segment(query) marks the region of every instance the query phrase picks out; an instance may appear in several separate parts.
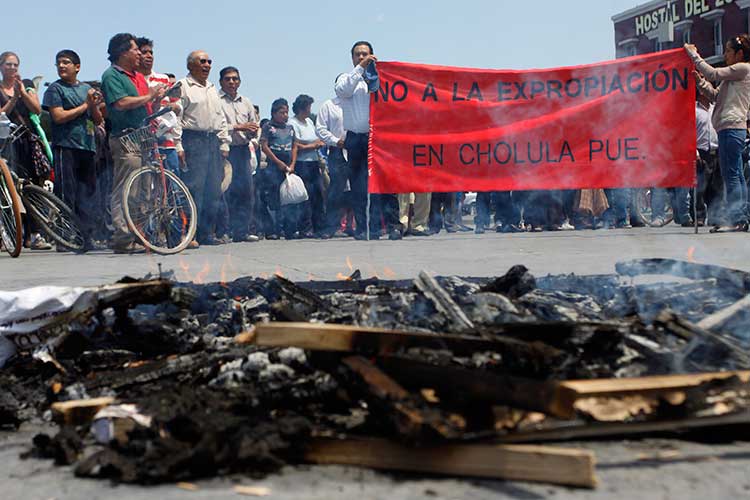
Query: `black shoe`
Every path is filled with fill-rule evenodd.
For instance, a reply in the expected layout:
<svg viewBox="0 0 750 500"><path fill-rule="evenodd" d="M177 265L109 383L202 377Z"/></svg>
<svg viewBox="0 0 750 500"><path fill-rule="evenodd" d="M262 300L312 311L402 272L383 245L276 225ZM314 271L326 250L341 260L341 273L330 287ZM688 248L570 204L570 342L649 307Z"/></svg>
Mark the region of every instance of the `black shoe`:
<svg viewBox="0 0 750 500"><path fill-rule="evenodd" d="M410 236L423 237L431 236L432 235L432 231L416 230L411 230L406 234Z"/></svg>
<svg viewBox="0 0 750 500"><path fill-rule="evenodd" d="M269 234L265 236L266 241L267 240L278 240L279 238L279 236L275 234Z"/></svg>
<svg viewBox="0 0 750 500"><path fill-rule="evenodd" d="M485 234L485 228L481 225L477 225L474 230L474 233L477 234Z"/></svg>
<svg viewBox="0 0 750 500"><path fill-rule="evenodd" d="M220 239L213 236L211 236L199 241L200 245L209 246L215 246L225 244L223 243L225 242Z"/></svg>
<svg viewBox="0 0 750 500"><path fill-rule="evenodd" d="M696 225L690 220L685 220L680 224L682 228L683 227L693 227Z"/></svg>
<svg viewBox="0 0 750 500"><path fill-rule="evenodd" d="M319 238L324 240L331 239L333 236L333 234L328 232L322 232L321 234L320 232Z"/></svg>
<svg viewBox="0 0 750 500"><path fill-rule="evenodd" d="M470 232L474 230L469 226L463 225L464 224L459 224L458 227L458 231L461 232Z"/></svg>
<svg viewBox="0 0 750 500"><path fill-rule="evenodd" d="M391 231L390 231L388 236L389 240L400 240L404 237L403 236L400 230L395 229Z"/></svg>

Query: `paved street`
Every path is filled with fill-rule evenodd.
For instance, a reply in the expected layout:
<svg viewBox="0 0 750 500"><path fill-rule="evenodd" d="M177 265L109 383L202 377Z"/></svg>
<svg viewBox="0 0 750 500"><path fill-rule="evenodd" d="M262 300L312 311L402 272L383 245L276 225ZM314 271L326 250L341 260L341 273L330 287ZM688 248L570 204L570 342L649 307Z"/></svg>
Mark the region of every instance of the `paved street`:
<svg viewBox="0 0 750 500"><path fill-rule="evenodd" d="M698 236L692 230L671 226L660 229L564 232L504 235L466 233L390 241L359 242L349 239L260 242L207 247L170 257L147 255L115 255L110 252L97 252L84 256L51 252L25 252L16 260L0 254L0 289L16 289L36 285L94 285L116 281L124 275L139 277L151 272L174 270L179 280L230 280L243 275L269 276L278 271L295 280L331 280L359 268L365 278L374 275L387 279L412 278L422 269L438 275L487 276L503 274L513 264L525 264L535 275L572 272L586 274L613 273L615 261L649 257L686 259L750 270L750 233L711 235L704 227ZM271 489L271 498L288 499L305 498L333 499L482 498L555 499L592 498L697 498L742 498L750 494L750 443L707 445L671 440L562 443L597 451L599 488L591 492L542 485L387 474L362 469L339 467L292 467L258 482L243 477L223 478L196 482L198 491L187 491L172 484L149 488L112 485L108 482L76 479L69 468L57 468L47 461L18 459L39 427L28 425L19 433L0 432L0 484L3 488L2 499L52 499L157 498L172 499L239 498L231 489L236 484L265 486ZM669 461L643 461L665 450Z"/></svg>
<svg viewBox="0 0 750 500"><path fill-rule="evenodd" d="M701 228L698 235L693 234L693 229L671 226L660 228L508 234L443 233L427 238L410 237L400 241L381 241L359 242L352 239L273 241L231 244L188 251L176 256L138 255L116 255L111 252L93 252L84 256L48 251L24 251L17 260L0 253L0 289L16 289L38 285L96 285L115 281L125 275L140 277L148 273L158 273L160 264L163 271L173 270L179 280L210 281L231 280L241 276L269 276L277 272L295 280L333 280L340 274L349 275L353 269L360 269L364 277L376 276L387 279L408 279L423 270L439 275L492 276L504 273L511 265L524 264L536 275L563 273L599 274L613 272L615 262L626 259L652 257L686 259L750 270L750 234L708 234L708 228Z"/></svg>

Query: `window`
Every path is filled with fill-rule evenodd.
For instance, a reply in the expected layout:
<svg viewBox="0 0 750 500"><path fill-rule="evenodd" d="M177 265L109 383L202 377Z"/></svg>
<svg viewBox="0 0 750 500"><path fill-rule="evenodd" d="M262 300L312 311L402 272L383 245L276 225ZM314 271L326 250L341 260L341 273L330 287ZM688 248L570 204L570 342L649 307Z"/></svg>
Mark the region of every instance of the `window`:
<svg viewBox="0 0 750 500"><path fill-rule="evenodd" d="M690 29L687 29L682 32L682 40L683 44L690 44L691 42L691 33Z"/></svg>
<svg viewBox="0 0 750 500"><path fill-rule="evenodd" d="M723 43L722 24L721 20L723 19L719 18L714 21L714 50L715 54L713 55L719 56L723 54Z"/></svg>

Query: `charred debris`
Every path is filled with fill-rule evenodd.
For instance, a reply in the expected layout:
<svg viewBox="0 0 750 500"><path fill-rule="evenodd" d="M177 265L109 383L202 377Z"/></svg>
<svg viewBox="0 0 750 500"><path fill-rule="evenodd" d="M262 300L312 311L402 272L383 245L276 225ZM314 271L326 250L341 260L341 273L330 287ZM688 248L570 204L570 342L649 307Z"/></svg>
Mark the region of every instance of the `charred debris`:
<svg viewBox="0 0 750 500"><path fill-rule="evenodd" d="M411 281L353 280L295 283L278 276L271 279L244 278L228 283L198 285L161 279L125 280L115 286L98 288L97 306L35 332L40 344L20 353L0 371L0 425L12 429L23 422L51 418L60 425L57 435L37 434L28 456L52 458L59 464L74 464L75 474L147 484L238 472L263 475L289 463L336 463L447 474L544 481L587 487L595 485L593 455L587 451L538 444L552 441L684 430L717 426L746 429L750 419L750 273L678 261L655 259L618 263L615 274L591 276L561 275L535 278L522 265L495 279L432 277L423 272Z"/></svg>

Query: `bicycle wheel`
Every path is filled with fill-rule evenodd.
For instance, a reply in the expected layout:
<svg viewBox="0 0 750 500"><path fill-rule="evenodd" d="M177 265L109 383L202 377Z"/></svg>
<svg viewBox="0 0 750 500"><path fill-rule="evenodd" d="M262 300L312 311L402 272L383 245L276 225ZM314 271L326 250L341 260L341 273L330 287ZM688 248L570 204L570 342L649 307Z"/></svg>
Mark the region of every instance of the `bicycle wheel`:
<svg viewBox="0 0 750 500"><path fill-rule="evenodd" d="M652 204L653 188L644 188L638 190L635 196L635 207L641 219L646 223L652 227L654 219ZM672 221L673 215L671 206L668 202L664 209L664 223L665 225Z"/></svg>
<svg viewBox="0 0 750 500"><path fill-rule="evenodd" d="M84 253L88 249L86 238L81 229L80 221L71 208L56 196L39 186L32 184L22 185L21 196L32 220L36 222L42 232L56 242L60 246L76 253Z"/></svg>
<svg viewBox="0 0 750 500"><path fill-rule="evenodd" d="M143 167L130 174L123 187L124 213L128 227L147 249L160 254L173 254L184 250L194 238L197 226L197 210L193 199L186 185L172 172L153 167Z"/></svg>
<svg viewBox="0 0 750 500"><path fill-rule="evenodd" d="M22 248L22 237L21 202L15 188L12 176L4 160L0 159L0 238L2 242L4 250L12 257L18 257Z"/></svg>

